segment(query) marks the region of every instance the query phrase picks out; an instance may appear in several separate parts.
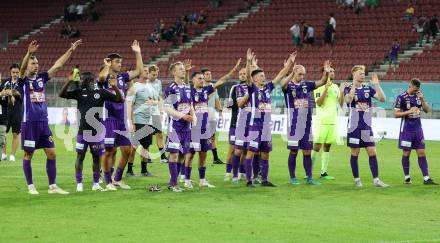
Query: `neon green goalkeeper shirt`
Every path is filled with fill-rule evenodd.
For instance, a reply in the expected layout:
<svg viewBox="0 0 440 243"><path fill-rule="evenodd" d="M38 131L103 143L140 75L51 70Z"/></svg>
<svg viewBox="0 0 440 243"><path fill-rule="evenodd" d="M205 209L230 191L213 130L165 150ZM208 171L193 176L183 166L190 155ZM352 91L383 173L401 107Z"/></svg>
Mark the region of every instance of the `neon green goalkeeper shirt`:
<svg viewBox="0 0 440 243"><path fill-rule="evenodd" d="M339 106L339 101L338 103L339 95L339 89L337 85L333 83L328 89L327 96L321 106L316 103L316 118L317 124L322 125L332 125L337 124L337 117ZM325 90L325 86L322 86L314 90L315 102L319 99Z"/></svg>

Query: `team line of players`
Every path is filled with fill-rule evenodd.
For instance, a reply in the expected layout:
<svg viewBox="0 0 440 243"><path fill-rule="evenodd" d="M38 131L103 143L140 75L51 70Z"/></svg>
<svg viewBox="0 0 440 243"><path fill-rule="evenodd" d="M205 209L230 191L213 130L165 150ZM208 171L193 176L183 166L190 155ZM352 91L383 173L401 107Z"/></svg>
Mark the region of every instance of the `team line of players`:
<svg viewBox="0 0 440 243"><path fill-rule="evenodd" d="M232 182L237 184L240 166L245 175L248 187L253 187L257 184L270 187L276 186L268 180L269 168L269 155L272 149L270 128L271 124L271 92L279 82L283 90L288 114L288 147L290 151L288 162L291 184L296 185L300 183L295 174L297 152L302 149L307 184L316 185L321 184L312 177L312 160L316 160L316 153L323 147L321 179L334 179L327 174L330 147L336 140L336 116L339 105L347 104L350 109L347 139L347 144L351 149L351 163L355 186L361 187L357 160L361 148L366 148L374 185L380 187L388 186L379 179L375 145L372 135L371 120L372 97L384 103L385 95L380 86L377 75L373 75L371 82L374 88L365 83L365 67L358 64L352 68L353 80L352 84L342 83L339 89L333 82L334 70L328 60L324 65L322 78L315 82L304 80L305 67L295 64L296 53L290 54L282 69L272 81L266 82L264 71L258 67L255 54L249 49L246 54L246 67L239 71L240 83L231 88L232 106L232 117L226 179L232 174ZM121 73L122 56L114 52L105 59L97 83L93 73L83 73L80 89L70 90L68 81L61 90L60 97L77 100L80 119L76 148L78 153L76 164L77 191L82 191L82 165L88 146L91 150L93 161L93 185L92 190L116 190L116 186L126 189L131 189L122 179L123 171L133 152L133 145L141 144L146 151L151 144L151 135L157 132L157 121L138 122L145 107L131 107L128 117L124 98L132 103L139 97L145 97L146 89L136 88L127 94L129 82L144 72L139 42L134 41L131 47L136 57L136 70ZM169 153L168 160L170 179L168 188L174 192L183 192L178 183L179 172L185 188L192 189L191 174L194 153L200 154L198 168L201 187L215 187L206 180L206 152L212 149L212 133L208 120L208 101L214 94L216 89L229 80L232 74L238 70L241 59L228 74L214 84L205 84L203 73L195 71L191 74L192 84L188 85L192 69L191 60L171 64L169 70L175 79L164 92L164 109L169 119L165 151ZM32 179L31 160L35 149L44 149L47 157L46 165L49 182L49 193L68 194L56 184L56 158L53 139L48 123L45 90L47 81L59 71L82 41L78 40L72 45L47 72L38 72L38 61L35 55L39 45L35 40L31 42L21 64L18 86L24 107L22 127L23 169L30 194L38 194ZM425 184L437 184L429 177L419 111L429 112L429 108L420 90L420 80L413 79L407 91L397 97L395 113L396 117L402 117L402 122L399 146L403 151L402 162L406 183L411 183L409 172L409 156L412 149L416 149ZM313 145L312 126L312 112L310 104L310 93L314 91L317 104L318 124L315 134L315 146ZM120 147L121 155L114 174L112 169L116 162L116 148ZM99 184L101 164L106 185L104 189ZM144 98L146 106L157 105L157 99ZM105 129L99 129L93 122L101 123L101 118ZM149 155L143 155L142 160L144 166ZM137 134L132 138L135 129Z"/></svg>

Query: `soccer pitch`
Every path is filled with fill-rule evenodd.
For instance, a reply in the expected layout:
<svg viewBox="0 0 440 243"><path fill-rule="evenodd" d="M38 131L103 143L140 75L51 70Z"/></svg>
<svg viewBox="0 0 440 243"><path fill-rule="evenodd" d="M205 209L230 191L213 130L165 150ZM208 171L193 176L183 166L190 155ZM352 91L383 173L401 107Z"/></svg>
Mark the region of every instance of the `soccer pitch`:
<svg viewBox="0 0 440 243"><path fill-rule="evenodd" d="M223 181L225 165L212 165L212 156L208 155L207 179L218 188L211 189L198 189L198 171L193 169L194 190L174 194L166 190L168 179L168 166L155 160L148 167L155 176L151 178L140 177L140 162L137 156L134 170L137 176L124 178L133 189L113 192L92 192L91 157L87 155L84 166L84 177L85 193L76 193L74 166L76 153L66 151L60 140L56 140L57 152L57 184L69 191L70 195L48 195L44 151L37 151L32 162L34 182L41 195L35 196L28 195L22 170L21 151L16 162L0 162L0 207L2 216L0 242L215 242L440 242L440 217L439 197L440 187L424 185L414 151L411 158L412 185L404 185L400 151L395 140L384 140L377 143L380 177L390 188L373 188L366 152L362 151L359 159L360 173L364 188L356 189L353 184L349 160L350 152L346 146L335 146L332 150L328 172L337 178L333 181L322 181L322 186L309 186L304 183L298 186L290 186L287 164L288 150L278 134L273 136L275 150L271 153L269 179L279 187L273 188L247 188L242 180L238 186ZM440 181L440 142L427 142L427 155L431 176ZM158 193L147 192L147 186L158 182L165 191ZM219 153L222 159L226 160L227 142L219 142ZM297 157L297 178L303 178L302 156ZM314 165L314 176L319 176L320 162Z"/></svg>

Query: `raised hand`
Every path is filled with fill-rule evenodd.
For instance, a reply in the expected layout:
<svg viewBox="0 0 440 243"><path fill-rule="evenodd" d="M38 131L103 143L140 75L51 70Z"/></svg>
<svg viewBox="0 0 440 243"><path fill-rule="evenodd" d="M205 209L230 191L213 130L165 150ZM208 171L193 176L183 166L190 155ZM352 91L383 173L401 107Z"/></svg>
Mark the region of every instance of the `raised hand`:
<svg viewBox="0 0 440 243"><path fill-rule="evenodd" d="M191 71L194 66L192 64L192 60L190 59L186 59L184 62L185 71Z"/></svg>
<svg viewBox="0 0 440 243"><path fill-rule="evenodd" d="M38 49L39 45L37 41L35 40L34 40L29 44L28 48L28 52L31 54L35 53Z"/></svg>
<svg viewBox="0 0 440 243"><path fill-rule="evenodd" d="M137 40L134 40L131 46L132 50L135 52L140 53L141 51L139 43Z"/></svg>
<svg viewBox="0 0 440 243"><path fill-rule="evenodd" d="M416 92L416 96L421 100L425 99L424 98L424 95L423 94L420 90Z"/></svg>
<svg viewBox="0 0 440 243"><path fill-rule="evenodd" d="M75 51L78 46L82 44L82 39L80 39L78 40L73 43L71 43L71 50L74 51Z"/></svg>
<svg viewBox="0 0 440 243"><path fill-rule="evenodd" d="M241 58L240 57L233 69L234 72L238 70L237 69L239 68L241 62Z"/></svg>
<svg viewBox="0 0 440 243"><path fill-rule="evenodd" d="M187 114L188 115L185 115L181 118L184 120L188 122L193 122L193 117L192 116Z"/></svg>
<svg viewBox="0 0 440 243"><path fill-rule="evenodd" d="M297 55L297 51L293 51L295 52L291 53L288 60L292 63L290 64L294 64L295 62L296 57Z"/></svg>
<svg viewBox="0 0 440 243"><path fill-rule="evenodd" d="M350 86L349 85L347 81L343 81L340 85L339 89L340 87L340 91L344 91L346 87Z"/></svg>
<svg viewBox="0 0 440 243"><path fill-rule="evenodd" d="M247 50L247 56L246 54L247 60L248 61L252 61L255 57L255 55L250 48Z"/></svg>
<svg viewBox="0 0 440 243"><path fill-rule="evenodd" d="M372 74L371 83L374 85L378 85L379 83L379 79L377 74L375 73Z"/></svg>
<svg viewBox="0 0 440 243"><path fill-rule="evenodd" d="M324 71L328 73L330 72L331 68L331 64L330 60L326 60L324 63Z"/></svg>
<svg viewBox="0 0 440 243"><path fill-rule="evenodd" d="M104 58L103 61L104 65L107 66L111 66L111 62L110 58Z"/></svg>

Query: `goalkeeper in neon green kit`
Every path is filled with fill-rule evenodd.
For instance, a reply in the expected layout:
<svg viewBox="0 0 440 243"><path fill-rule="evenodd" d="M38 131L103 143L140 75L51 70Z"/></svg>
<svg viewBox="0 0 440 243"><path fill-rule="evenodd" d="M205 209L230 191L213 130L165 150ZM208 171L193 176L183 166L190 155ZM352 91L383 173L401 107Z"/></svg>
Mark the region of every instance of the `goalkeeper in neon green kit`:
<svg viewBox="0 0 440 243"><path fill-rule="evenodd" d="M337 85L332 82L335 74L333 67L331 70L326 84L314 90L314 94L316 105L316 117L314 120L314 125L313 129L314 135L314 145L312 153L312 160L314 165L322 146L323 148L323 152L321 156L321 179L333 180L335 178L327 174L328 166L330 158L330 148L332 144L336 144L338 140L338 121L337 117L339 106L343 104L343 97L340 99L340 90ZM344 83L340 85L343 90L346 84Z"/></svg>

